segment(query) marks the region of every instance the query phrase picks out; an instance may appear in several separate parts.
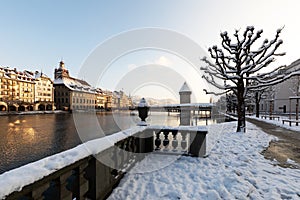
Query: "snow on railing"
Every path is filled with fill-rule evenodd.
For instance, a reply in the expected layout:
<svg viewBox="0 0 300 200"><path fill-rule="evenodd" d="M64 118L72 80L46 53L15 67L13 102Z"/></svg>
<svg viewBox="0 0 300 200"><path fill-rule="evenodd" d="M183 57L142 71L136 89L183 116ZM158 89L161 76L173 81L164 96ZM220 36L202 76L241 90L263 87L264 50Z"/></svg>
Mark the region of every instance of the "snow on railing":
<svg viewBox="0 0 300 200"><path fill-rule="evenodd" d="M0 198L15 199L23 198L34 199L42 199L45 197L52 199L81 199L85 198L92 199L102 199L107 196L122 178L124 173L130 169L135 163L143 159L147 153L154 152L166 153L187 154L193 156L204 156L206 153L206 135L207 131L206 127L199 127L181 126L177 127L155 126L149 126L147 127L136 127L107 136L102 138L89 141L74 148L7 172L0 175Z"/></svg>

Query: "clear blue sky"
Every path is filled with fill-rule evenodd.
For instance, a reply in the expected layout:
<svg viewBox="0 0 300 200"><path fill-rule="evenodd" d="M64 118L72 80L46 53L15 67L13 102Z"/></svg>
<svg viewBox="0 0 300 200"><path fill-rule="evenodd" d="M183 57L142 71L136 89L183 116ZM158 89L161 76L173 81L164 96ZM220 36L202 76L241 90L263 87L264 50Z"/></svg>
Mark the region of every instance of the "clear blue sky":
<svg viewBox="0 0 300 200"><path fill-rule="evenodd" d="M36 70L42 69L49 77L53 78L53 71L62 57L72 76L76 76L82 63L93 49L108 38L121 32L137 28L150 27L156 27L165 28L177 31L186 35L197 42L201 46L206 49L211 46L220 42L219 33L225 30L231 33L236 29L243 29L248 25L253 25L258 29L264 29L263 37L272 38L277 28L285 26L282 36L284 43L280 50L287 52L286 56L278 59L278 64L289 64L300 57L298 47L300 43L300 29L298 25L300 2L287 0L253 0L249 1L231 0L206 0L191 0L187 1L181 0L157 0L133 1L129 0L109 1L98 1L88 0L82 1L60 0L31 0L21 1L13 0L9 1L1 1L0 24L0 66L16 67L21 70L25 69ZM144 61L160 59L159 53L156 58L152 57Z"/></svg>

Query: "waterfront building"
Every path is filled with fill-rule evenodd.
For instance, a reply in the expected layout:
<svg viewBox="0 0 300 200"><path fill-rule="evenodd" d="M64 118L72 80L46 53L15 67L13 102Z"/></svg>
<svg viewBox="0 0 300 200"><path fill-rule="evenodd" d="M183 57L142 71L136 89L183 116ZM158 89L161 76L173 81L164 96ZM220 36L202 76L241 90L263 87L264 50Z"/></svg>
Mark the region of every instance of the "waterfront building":
<svg viewBox="0 0 300 200"><path fill-rule="evenodd" d="M96 98L95 101L95 109L100 110L104 110L105 108L105 96L101 88L97 88L96 90L95 97Z"/></svg>
<svg viewBox="0 0 300 200"><path fill-rule="evenodd" d="M70 76L68 71L65 67L64 61L61 61L58 68L55 69L54 76L54 86L55 90L54 94L54 98L56 109L61 110L91 110L95 108L96 104L96 89L94 88L85 81Z"/></svg>
<svg viewBox="0 0 300 200"><path fill-rule="evenodd" d="M54 110L54 92L53 81L45 74L41 72L37 71L33 72L29 71L24 71L24 73L33 78L35 83L34 98L35 105L34 110Z"/></svg>
<svg viewBox="0 0 300 200"><path fill-rule="evenodd" d="M34 110L34 97L35 83L35 79L26 73L18 71L16 68L12 69L7 67L0 67L0 111L29 111Z"/></svg>
<svg viewBox="0 0 300 200"><path fill-rule="evenodd" d="M121 90L119 91L114 91L112 97L112 108L117 109L127 109L133 106L132 100L130 96L128 96Z"/></svg>
<svg viewBox="0 0 300 200"><path fill-rule="evenodd" d="M103 94L105 98L104 106L105 110L110 110L112 109L113 93L110 91L107 90L103 91Z"/></svg>

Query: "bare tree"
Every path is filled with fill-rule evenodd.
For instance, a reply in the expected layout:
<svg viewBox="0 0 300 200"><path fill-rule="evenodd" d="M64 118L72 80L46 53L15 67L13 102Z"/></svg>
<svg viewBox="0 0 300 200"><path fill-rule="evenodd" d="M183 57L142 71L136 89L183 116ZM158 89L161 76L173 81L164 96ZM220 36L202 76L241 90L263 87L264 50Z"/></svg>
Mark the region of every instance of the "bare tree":
<svg viewBox="0 0 300 200"><path fill-rule="evenodd" d="M254 26L248 26L241 36L238 29L233 35L234 41L229 37L227 31L220 34L222 40L220 49L216 45L208 49L210 56L214 61L214 63L205 57L201 60L207 65L201 68L206 74L202 76L210 84L223 91L219 93L205 90L207 94L211 94L220 95L225 93L231 91L237 96L237 113L238 119L237 132L245 132L245 100L246 96L249 91L257 91L261 88L279 83L289 78L294 75L300 72L295 72L289 73L284 70L282 65L266 73L258 73L263 69L265 69L274 61L276 56L282 56L286 53L277 53L278 47L284 42L278 37L283 29L278 29L273 40L265 39L258 48L254 49L255 43L261 36L263 30L259 30L254 34ZM217 79L223 80L224 84L220 84ZM258 84L249 84L250 81L254 81Z"/></svg>
<svg viewBox="0 0 300 200"><path fill-rule="evenodd" d="M247 98L248 101L255 105L255 113L256 117L259 117L260 111L260 103L263 98L267 98L271 99L271 97L276 91L276 89L274 87L270 86L266 86L259 88L259 90L249 90L249 91L246 98ZM249 84L252 85L257 85L258 83L254 81L253 81Z"/></svg>

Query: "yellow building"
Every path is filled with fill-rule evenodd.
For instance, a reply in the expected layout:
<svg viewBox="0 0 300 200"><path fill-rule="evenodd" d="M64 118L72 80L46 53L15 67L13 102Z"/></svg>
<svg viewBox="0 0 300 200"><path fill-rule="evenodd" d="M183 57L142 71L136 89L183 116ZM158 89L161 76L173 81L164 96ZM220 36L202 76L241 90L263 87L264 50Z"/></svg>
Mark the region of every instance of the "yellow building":
<svg viewBox="0 0 300 200"><path fill-rule="evenodd" d="M105 99L104 106L105 110L111 110L112 108L113 95L111 91L106 91L108 90L104 91L103 90L103 94Z"/></svg>
<svg viewBox="0 0 300 200"><path fill-rule="evenodd" d="M106 99L103 91L101 90L103 89L98 88L96 89L95 98L96 96L95 103L96 101L95 109L98 110L104 110L105 108L105 101Z"/></svg>
<svg viewBox="0 0 300 200"><path fill-rule="evenodd" d="M7 67L0 67L0 111L28 111L34 109L34 94L35 86L34 78L22 72L18 72L15 67L15 69L11 69Z"/></svg>
<svg viewBox="0 0 300 200"><path fill-rule="evenodd" d="M32 72L28 71L24 71L24 73L28 76L30 76L35 79L34 80L35 84L34 97L35 106L34 110L54 110L54 89L52 80L43 73L38 71Z"/></svg>

